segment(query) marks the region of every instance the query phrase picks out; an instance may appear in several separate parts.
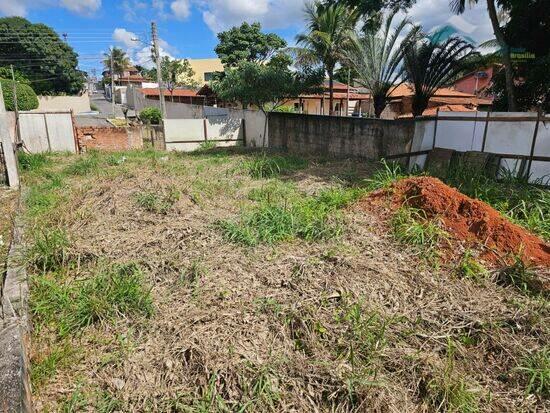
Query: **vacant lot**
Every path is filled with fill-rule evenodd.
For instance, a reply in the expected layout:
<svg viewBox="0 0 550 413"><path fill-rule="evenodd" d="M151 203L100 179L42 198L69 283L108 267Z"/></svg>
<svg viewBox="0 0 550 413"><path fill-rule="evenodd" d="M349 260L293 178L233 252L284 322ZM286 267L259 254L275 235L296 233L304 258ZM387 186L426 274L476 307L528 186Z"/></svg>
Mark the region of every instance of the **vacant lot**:
<svg viewBox="0 0 550 413"><path fill-rule="evenodd" d="M29 265L31 276L30 304L33 322L32 377L36 406L39 411L281 412L424 411L532 411L549 409L548 303L543 292L531 290L529 280L543 270L525 268L519 261L504 276L476 259L475 251L463 250L458 261L446 260L437 247L445 241L444 229L435 220L428 222L414 210L402 209L385 221L379 211L356 206L372 188L388 187L400 171L363 162L339 161L254 152L208 150L186 155L148 151L109 154L93 153L84 156L46 155L23 156ZM521 214L516 205L496 205L520 223L547 238L548 192L521 188L533 200ZM479 197L512 201L515 189L503 196L496 184L485 182Z"/></svg>

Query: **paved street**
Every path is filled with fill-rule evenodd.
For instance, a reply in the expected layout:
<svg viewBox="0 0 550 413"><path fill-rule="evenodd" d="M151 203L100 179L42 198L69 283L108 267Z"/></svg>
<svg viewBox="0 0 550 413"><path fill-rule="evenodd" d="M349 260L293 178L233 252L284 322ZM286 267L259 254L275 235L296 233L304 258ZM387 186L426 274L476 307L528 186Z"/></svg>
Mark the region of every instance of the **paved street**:
<svg viewBox="0 0 550 413"><path fill-rule="evenodd" d="M103 91L99 91L90 96L90 103L95 106L100 113L102 117L106 117L111 118L112 116L112 106L111 102L106 99ZM115 107L115 117L124 117L121 107L118 103Z"/></svg>

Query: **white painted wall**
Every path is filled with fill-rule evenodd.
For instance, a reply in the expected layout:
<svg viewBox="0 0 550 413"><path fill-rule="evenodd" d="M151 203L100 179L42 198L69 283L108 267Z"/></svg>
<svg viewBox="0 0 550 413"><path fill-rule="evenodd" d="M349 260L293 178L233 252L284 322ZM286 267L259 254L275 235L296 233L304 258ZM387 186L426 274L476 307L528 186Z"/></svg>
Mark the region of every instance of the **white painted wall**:
<svg viewBox="0 0 550 413"><path fill-rule="evenodd" d="M53 113L21 112L19 117L20 121L20 134L26 148L32 153L39 153L49 151L67 151L75 153L77 150L75 143L74 132L71 113Z"/></svg>
<svg viewBox="0 0 550 413"><path fill-rule="evenodd" d="M504 121L493 120L486 123L487 112L441 112L438 117L471 117L472 121L462 120L446 120L438 119L435 137L435 147L453 149L459 151L481 151L485 129L487 129L485 152L501 154L529 155L531 148L536 124L537 114L532 113L493 112L489 115L493 118L502 118ZM415 127L415 134L412 147L412 152L431 149L433 146L436 121L432 120L417 120ZM535 156L550 156L550 118L547 117L540 121L534 153ZM531 169L531 181L540 180L550 183L550 162L533 161ZM520 164L520 160L503 158L500 166L511 171L517 171ZM416 165L423 168L426 159L426 155L411 157L411 166ZM511 117L528 117L533 119L528 121L506 121L505 119Z"/></svg>
<svg viewBox="0 0 550 413"><path fill-rule="evenodd" d="M208 140L216 141L216 146L234 146L242 144L243 139L242 120L223 117L213 119L164 119L164 128L166 150L191 151L198 149L202 143Z"/></svg>
<svg viewBox="0 0 550 413"><path fill-rule="evenodd" d="M71 111L75 114L91 111L89 95L86 91L80 96L38 96L39 107L33 112L63 111Z"/></svg>

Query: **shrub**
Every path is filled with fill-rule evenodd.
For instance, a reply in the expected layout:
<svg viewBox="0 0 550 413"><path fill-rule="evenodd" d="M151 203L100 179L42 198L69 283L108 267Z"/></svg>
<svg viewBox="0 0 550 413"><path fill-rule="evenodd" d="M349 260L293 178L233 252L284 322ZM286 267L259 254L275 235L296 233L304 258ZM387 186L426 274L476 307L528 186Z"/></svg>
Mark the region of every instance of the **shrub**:
<svg viewBox="0 0 550 413"><path fill-rule="evenodd" d="M155 107L147 107L140 112L139 116L142 121L153 124L160 124L162 118L161 110Z"/></svg>
<svg viewBox="0 0 550 413"><path fill-rule="evenodd" d="M19 110L30 110L38 108L38 99L36 94L30 86L16 82L17 101ZM5 79L0 79L0 83L2 88L6 110L11 111L15 110L13 87L13 81Z"/></svg>

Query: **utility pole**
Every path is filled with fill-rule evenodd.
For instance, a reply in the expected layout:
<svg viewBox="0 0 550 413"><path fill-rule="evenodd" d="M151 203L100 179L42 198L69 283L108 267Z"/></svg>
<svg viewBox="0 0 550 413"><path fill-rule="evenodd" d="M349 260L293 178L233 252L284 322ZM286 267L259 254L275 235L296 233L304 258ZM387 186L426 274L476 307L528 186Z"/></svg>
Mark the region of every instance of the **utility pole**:
<svg viewBox="0 0 550 413"><path fill-rule="evenodd" d="M21 144L21 140L19 122L19 115L18 104L17 93L15 77L14 73L13 64L10 65L12 78L13 88L13 97L14 105L16 133L16 147L19 147Z"/></svg>
<svg viewBox="0 0 550 413"><path fill-rule="evenodd" d="M112 110L112 114L113 118L116 118L115 105L115 101L114 80L114 73L113 52L113 48L111 48L110 53L110 65L111 85L111 94Z"/></svg>
<svg viewBox="0 0 550 413"><path fill-rule="evenodd" d="M151 23L154 59L156 64L157 80L159 91L159 97L161 114L163 119L166 117L166 112L164 96L163 91L163 85L161 69L161 63L159 49L157 33L157 27L155 22Z"/></svg>

